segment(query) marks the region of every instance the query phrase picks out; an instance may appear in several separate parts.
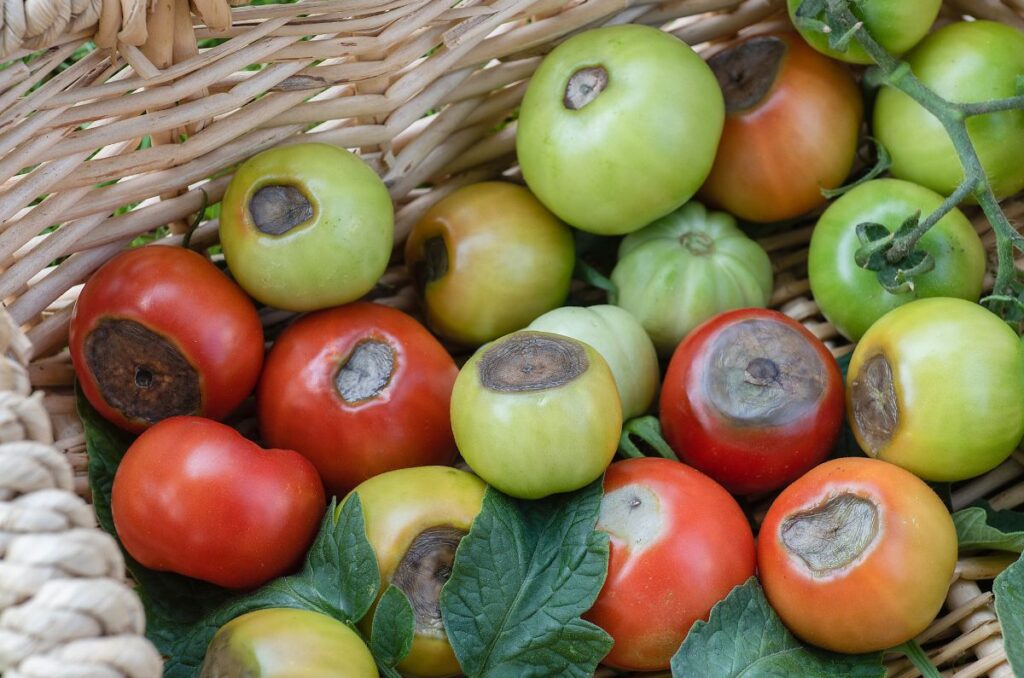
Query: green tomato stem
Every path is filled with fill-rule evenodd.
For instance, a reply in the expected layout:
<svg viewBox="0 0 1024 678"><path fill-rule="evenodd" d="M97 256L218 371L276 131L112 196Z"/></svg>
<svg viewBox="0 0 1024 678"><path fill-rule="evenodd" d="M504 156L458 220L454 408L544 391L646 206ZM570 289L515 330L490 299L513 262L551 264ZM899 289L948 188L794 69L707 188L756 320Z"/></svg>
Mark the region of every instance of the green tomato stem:
<svg viewBox="0 0 1024 678"><path fill-rule="evenodd" d="M614 298L617 292L617 290L613 282L592 266L581 259L577 259L575 275L581 281L606 292L610 298Z"/></svg>
<svg viewBox="0 0 1024 678"><path fill-rule="evenodd" d="M956 105L965 116L981 115L994 112L1024 109L1024 95L1002 99L980 102L961 103Z"/></svg>
<svg viewBox="0 0 1024 678"><path fill-rule="evenodd" d="M634 436L649 446L662 457L675 461L679 461L678 457L662 436L660 422L655 416L644 416L629 420L624 424L622 433L620 438L619 453L628 458L642 458L646 456L636 443L631 440Z"/></svg>
<svg viewBox="0 0 1024 678"><path fill-rule="evenodd" d="M901 652L907 657L920 672L923 678L940 678L940 674L936 667L934 666L916 640L912 639L904 643L893 648L893 651Z"/></svg>
<svg viewBox="0 0 1024 678"><path fill-rule="evenodd" d="M975 186L965 179L949 197L948 197L930 214L913 229L903 236L895 238L890 248L886 254L886 258L889 263L897 263L909 255L926 232L961 202L975 191Z"/></svg>

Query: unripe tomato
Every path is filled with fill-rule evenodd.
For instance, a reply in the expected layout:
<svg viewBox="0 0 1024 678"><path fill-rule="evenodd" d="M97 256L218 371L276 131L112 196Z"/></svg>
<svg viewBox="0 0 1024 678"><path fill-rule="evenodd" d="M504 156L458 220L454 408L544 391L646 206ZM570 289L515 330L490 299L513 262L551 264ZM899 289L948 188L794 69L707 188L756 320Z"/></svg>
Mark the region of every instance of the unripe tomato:
<svg viewBox="0 0 1024 678"><path fill-rule="evenodd" d="M758 536L758 561L761 579L767 598L788 628L803 640L835 652L862 653L883 650L905 642L924 630L940 611L957 561L957 536L953 521L939 497L921 480L899 467L877 460L853 457L832 460L815 468L786 488L770 507Z"/></svg>
<svg viewBox="0 0 1024 678"><path fill-rule="evenodd" d="M112 488L111 507L115 529L126 551L141 564L153 570L174 572L231 588L251 588L289 572L301 562L316 533L325 508L324 491L313 464L297 453L289 450L264 450L226 425L196 417L172 417L146 430L129 448L117 470Z"/></svg>
<svg viewBox="0 0 1024 678"><path fill-rule="evenodd" d="M815 465L826 459L837 438L845 416L843 379L835 360L822 342L798 322L774 310L743 309L721 314L702 324L679 345L668 367L660 401L660 417L665 438L682 460L710 476L735 495L772 491L798 478Z"/></svg>
<svg viewBox="0 0 1024 678"><path fill-rule="evenodd" d="M433 466L401 469L376 476L359 485L352 493L359 496L364 516L366 536L376 555L383 592L391 584L403 590L414 610L414 640L409 654L397 667L403 674L423 678L442 678L459 674L460 667L447 638L440 611L439 595L452 570L458 545L481 509L486 485L474 475L454 468ZM370 631L373 615L373 610L360 623L365 633Z"/></svg>
<svg viewBox="0 0 1024 678"><path fill-rule="evenodd" d="M284 331L270 351L257 393L261 433L270 445L298 451L314 463L329 491L341 496L366 479L383 472L410 466L441 465L453 462L456 451L449 420L450 395L458 370L451 356L425 328L403 312L373 303L362 302L306 315Z"/></svg>
<svg viewBox="0 0 1024 678"><path fill-rule="evenodd" d="M902 467L929 481L956 481L979 475L999 465L1012 453L1024 435L1024 344L1003 320L977 304L955 298L931 298L914 301L890 311L872 326L857 345L849 364L847 379L847 403L849 424L861 448L869 454Z"/></svg>
<svg viewBox="0 0 1024 678"><path fill-rule="evenodd" d="M625 671L666 670L675 652L696 620L707 619L713 606L755 573L755 540L743 511L726 490L705 475L681 463L660 458L627 459L610 465L606 472L598 528L610 536L610 556L607 579L594 605L584 617L610 633L615 645L602 662Z"/></svg>
<svg viewBox="0 0 1024 678"><path fill-rule="evenodd" d="M70 321L69 342L71 357L83 394L102 416L123 429L138 432L159 421L175 415L199 415L219 420L227 416L250 394L257 381L263 361L263 330L255 307L238 286L201 255L180 247L151 246L129 250L112 258L89 279L78 298Z"/></svg>
<svg viewBox="0 0 1024 678"><path fill-rule="evenodd" d="M622 428L622 408L613 375L604 359L592 347L569 337L533 331L520 331L481 347L463 367L456 381L451 400L451 420L457 446L467 464L485 481L510 496L534 500L551 494L576 490L597 479L613 459Z"/></svg>
<svg viewBox="0 0 1024 678"><path fill-rule="evenodd" d="M474 347L524 327L541 314L561 305L568 295L575 257L571 230L553 215L524 187L504 182L485 182L460 188L433 206L414 227L406 243L405 261L424 303L428 325L441 336L454 342Z"/></svg>
<svg viewBox="0 0 1024 678"><path fill-rule="evenodd" d="M849 174L855 159L864 107L859 89L848 68L812 50L795 32L750 37L716 54L708 61L725 95L726 119L714 164L700 195L742 219L758 222L771 222L794 218L826 203L820 189L840 186Z"/></svg>
<svg viewBox="0 0 1024 678"><path fill-rule="evenodd" d="M213 637L200 670L199 678L353 678L378 678L379 674L372 655L357 633L340 621L319 613L302 609L270 608L246 613L232 620L220 628Z"/></svg>

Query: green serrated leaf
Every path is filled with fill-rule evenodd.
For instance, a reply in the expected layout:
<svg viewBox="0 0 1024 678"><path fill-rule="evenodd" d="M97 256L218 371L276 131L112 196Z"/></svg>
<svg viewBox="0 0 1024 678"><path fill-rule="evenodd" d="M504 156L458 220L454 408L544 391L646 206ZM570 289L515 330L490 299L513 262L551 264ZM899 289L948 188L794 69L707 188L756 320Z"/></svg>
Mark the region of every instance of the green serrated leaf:
<svg viewBox="0 0 1024 678"><path fill-rule="evenodd" d="M913 290L913 283L900 268L893 266L885 266L878 270L876 275L880 285L891 294L901 294Z"/></svg>
<svg viewBox="0 0 1024 678"><path fill-rule="evenodd" d="M111 424L101 417L87 400L76 382L75 387L77 411L83 425L89 465L88 470L92 501L100 526L106 531L116 537L110 506L110 499L114 476L122 458L135 438Z"/></svg>
<svg viewBox="0 0 1024 678"><path fill-rule="evenodd" d="M412 607L406 595L394 585L390 585L385 591L374 612L369 647L380 668L394 668L407 656L412 646L414 635L414 616Z"/></svg>
<svg viewBox="0 0 1024 678"><path fill-rule="evenodd" d="M862 244L866 244L878 241L887 241L891 239L891 234L888 228L882 224L875 222L861 222L856 225L855 232L859 240Z"/></svg>
<svg viewBox="0 0 1024 678"><path fill-rule="evenodd" d="M1004 644L1008 660L1015 675L1024 677L1024 558L1019 560L996 577L993 586L996 613L1002 626Z"/></svg>
<svg viewBox="0 0 1024 678"><path fill-rule="evenodd" d="M672 678L689 678L780 677L799 676L803 678L880 678L885 675L880 653L864 655L840 655L805 646L790 633L769 604L757 579L753 576L713 607L708 622L698 620L671 661Z"/></svg>
<svg viewBox="0 0 1024 678"><path fill-rule="evenodd" d="M826 0L804 0L798 7L795 13L796 17L809 18L823 16L826 8Z"/></svg>
<svg viewBox="0 0 1024 678"><path fill-rule="evenodd" d="M607 575L608 535L595 531L602 494L601 479L578 491L531 502L516 500L488 488L481 512L459 545L452 574L441 593L441 611L449 639L465 674L478 678L541 676L590 677L613 643L602 629L579 618L593 604Z"/></svg>
<svg viewBox="0 0 1024 678"><path fill-rule="evenodd" d="M900 238L904 237L918 226L920 222L921 211L918 210L904 220L895 232L895 238Z"/></svg>
<svg viewBox="0 0 1024 678"><path fill-rule="evenodd" d="M1024 512L1008 510L1004 511L995 511L985 501L976 506L969 507L952 514L957 531L959 546L961 551L978 550L1000 550L1020 553L1024 551Z"/></svg>

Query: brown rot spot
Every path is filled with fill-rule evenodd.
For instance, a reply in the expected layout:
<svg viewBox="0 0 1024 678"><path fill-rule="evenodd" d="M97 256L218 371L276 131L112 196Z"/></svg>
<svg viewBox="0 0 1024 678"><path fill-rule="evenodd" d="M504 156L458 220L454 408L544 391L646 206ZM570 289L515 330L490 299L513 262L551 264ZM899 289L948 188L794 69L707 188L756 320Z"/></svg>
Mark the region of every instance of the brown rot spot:
<svg viewBox="0 0 1024 678"><path fill-rule="evenodd" d="M574 380L588 369L589 365L585 350L579 342L564 337L531 332L520 332L487 350L478 364L479 378L484 387L495 391L512 392L535 391L562 386Z"/></svg>
<svg viewBox="0 0 1024 678"><path fill-rule="evenodd" d="M380 394L390 381L395 367L394 351L388 343L377 340L366 340L359 343L340 367L335 377L335 387L339 395L346 403L353 404L370 399Z"/></svg>
<svg viewBox="0 0 1024 678"><path fill-rule="evenodd" d="M579 110L596 99L607 86L609 82L609 76L606 70L600 66L588 67L579 69L572 74L566 86L563 97L563 105L569 110Z"/></svg>
<svg viewBox="0 0 1024 678"><path fill-rule="evenodd" d="M717 78L723 92L727 114L749 109L760 103L770 90L777 76L781 61L787 50L786 44L779 38L771 36L763 36L754 38L718 53L709 60L709 65Z"/></svg>
<svg viewBox="0 0 1024 678"><path fill-rule="evenodd" d="M413 541L396 568L391 582L407 596L414 612L416 633L445 637L439 602L440 591L450 577L458 544L466 532L452 526L439 526L425 529Z"/></svg>
<svg viewBox="0 0 1024 678"><path fill-rule="evenodd" d="M103 318L86 338L84 348L86 362L105 401L127 419L151 424L172 416L197 414L201 407L202 400L198 373L180 351L163 337L135 321L126 319Z"/></svg>
<svg viewBox="0 0 1024 678"><path fill-rule="evenodd" d="M200 671L199 678L234 678L240 676L257 676L258 667L254 657L234 645L233 632L222 630L215 635L213 640L207 649Z"/></svg>
<svg viewBox="0 0 1024 678"><path fill-rule="evenodd" d="M851 383L851 393L854 421L862 440L868 447L867 452L876 457L889 442L899 425L899 410L891 367L884 355L880 353L870 358L863 364Z"/></svg>
<svg viewBox="0 0 1024 678"><path fill-rule="evenodd" d="M788 551L799 557L814 575L826 576L853 563L873 544L879 532L877 507L871 501L849 493L845 493L830 499L823 504L803 512L794 514L786 518L781 524L781 537L783 544Z"/></svg>
<svg viewBox="0 0 1024 678"><path fill-rule="evenodd" d="M635 553L649 546L657 541L662 533L663 523L660 501L657 495L649 487L638 484L632 484L607 492L602 499L597 528L626 544L631 552Z"/></svg>
<svg viewBox="0 0 1024 678"><path fill-rule="evenodd" d="M268 185L257 190L250 199L249 210L252 220L257 229L269 235L281 235L313 218L314 212L312 204L303 192L294 186L284 185Z"/></svg>
<svg viewBox="0 0 1024 678"><path fill-rule="evenodd" d="M448 271L449 260L447 247L443 236L434 236L423 242L424 258L415 262L413 266L413 278L417 287L421 292L429 284L442 278Z"/></svg>
<svg viewBox="0 0 1024 678"><path fill-rule="evenodd" d="M778 426L797 420L813 410L825 392L826 366L809 340L796 330L780 322L764 319L751 319L730 326L716 336L707 352L703 386L709 400L722 416L741 426Z"/></svg>

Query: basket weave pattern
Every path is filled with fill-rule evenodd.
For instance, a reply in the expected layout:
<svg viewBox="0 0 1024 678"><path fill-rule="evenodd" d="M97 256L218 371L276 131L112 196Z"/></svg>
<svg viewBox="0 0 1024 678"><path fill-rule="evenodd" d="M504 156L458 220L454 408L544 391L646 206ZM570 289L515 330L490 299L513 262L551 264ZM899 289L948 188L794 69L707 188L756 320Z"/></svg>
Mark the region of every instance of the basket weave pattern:
<svg viewBox="0 0 1024 678"><path fill-rule="evenodd" d="M661 27L699 49L755 24L783 20L785 0L465 0L457 5L439 0L308 0L295 4L232 7L225 0L5 0L0 12L0 113L0 300L0 448L0 672L9 677L147 677L160 676L160 658L145 638L142 606L126 581L123 560L114 540L97 528L88 500L84 435L75 414L66 344L71 308L81 284L96 268L141 235L162 228L159 244L175 245L192 215L222 197L233 165L258 151L281 144L315 140L354 149L384 178L396 206L396 246L428 207L460 186L501 176L516 181L513 113L544 53L576 31L611 23L635 22ZM961 558L944 612L921 637L936 664L957 676L1011 676L990 595L975 582L991 576L991 563L982 558ZM771 304L804 323L838 354L850 350L810 299L806 270L810 223L760 240L774 261L777 284ZM997 469L957 489L955 509L986 496L997 510L1024 505L1024 454L1019 452ZM1024 0L946 0L941 21L968 15L1000 21L1024 30ZM415 312L415 298L400 264L385 274L374 300ZM212 220L198 226L193 243L215 244L218 224ZM1024 200L1019 196L1003 205L1014 224L1024 220ZM990 252L995 239L983 216L973 220ZM261 314L268 328L289 320L289 313L267 310ZM906 660L893 659L891 675L918 676ZM68 59L90 41L99 47L68 65Z"/></svg>

